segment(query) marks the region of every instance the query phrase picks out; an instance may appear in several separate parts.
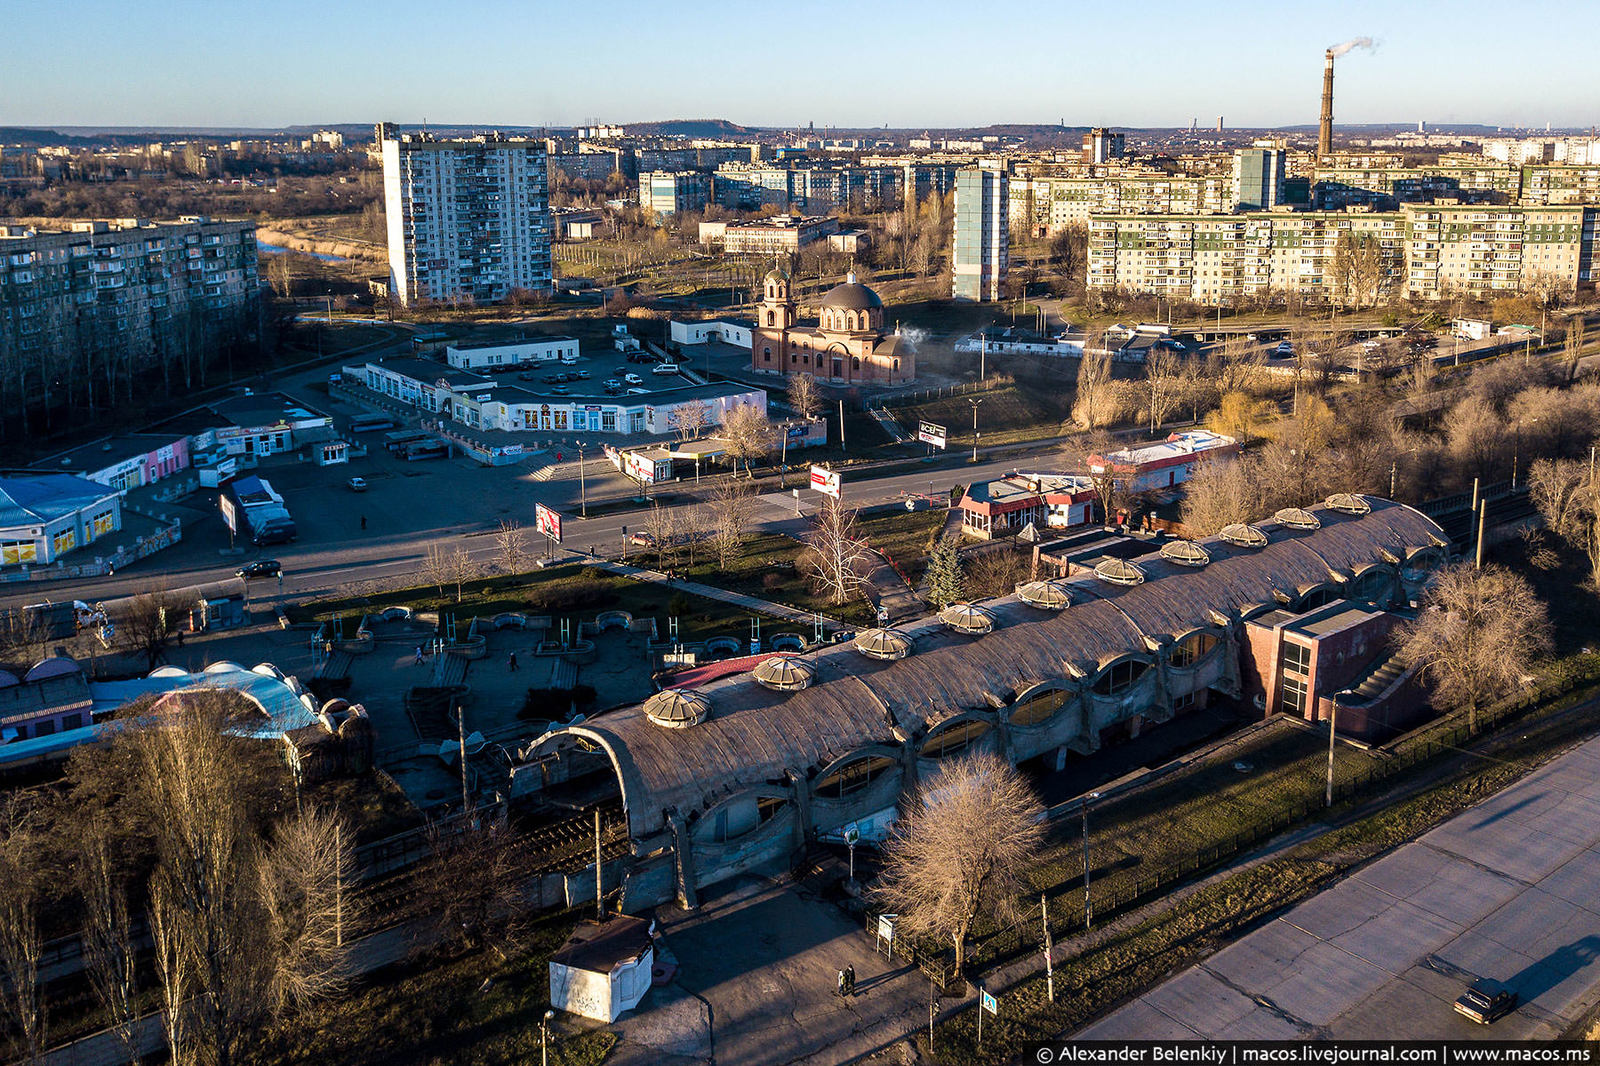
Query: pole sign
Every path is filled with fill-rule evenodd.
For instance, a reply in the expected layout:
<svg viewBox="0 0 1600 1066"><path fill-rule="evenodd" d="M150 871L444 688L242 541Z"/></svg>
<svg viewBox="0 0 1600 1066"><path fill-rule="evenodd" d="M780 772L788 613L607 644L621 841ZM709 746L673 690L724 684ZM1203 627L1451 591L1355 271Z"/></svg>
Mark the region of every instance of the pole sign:
<svg viewBox="0 0 1600 1066"><path fill-rule="evenodd" d="M833 497L837 500L841 495L841 475L837 472L831 471L823 467L813 465L810 469L810 485L811 489Z"/></svg>
<svg viewBox="0 0 1600 1066"><path fill-rule="evenodd" d="M926 443L941 450L945 449L947 442L947 430L945 426L926 421L919 421L918 442Z"/></svg>
<svg viewBox="0 0 1600 1066"><path fill-rule="evenodd" d="M230 533L237 534L237 513L235 505L228 495L224 494L219 499L221 512Z"/></svg>
<svg viewBox="0 0 1600 1066"><path fill-rule="evenodd" d="M997 999L985 989L980 989L980 1005L982 1010L994 1016L998 1016L998 1006Z"/></svg>
<svg viewBox="0 0 1600 1066"><path fill-rule="evenodd" d="M536 531L556 543L562 543L562 515L541 503L536 505L535 518Z"/></svg>

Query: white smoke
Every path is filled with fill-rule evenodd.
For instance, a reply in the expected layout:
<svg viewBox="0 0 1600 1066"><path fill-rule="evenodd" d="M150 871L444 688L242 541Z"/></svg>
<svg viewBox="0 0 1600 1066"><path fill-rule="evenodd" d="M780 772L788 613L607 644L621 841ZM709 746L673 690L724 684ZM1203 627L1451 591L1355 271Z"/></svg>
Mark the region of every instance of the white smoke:
<svg viewBox="0 0 1600 1066"><path fill-rule="evenodd" d="M920 347L927 339L928 333L925 329L909 326L901 326L899 332L902 338L909 343L914 350Z"/></svg>
<svg viewBox="0 0 1600 1066"><path fill-rule="evenodd" d="M1335 58L1342 56L1355 49L1374 49L1377 45L1373 38L1365 36L1361 36L1331 47L1328 52Z"/></svg>

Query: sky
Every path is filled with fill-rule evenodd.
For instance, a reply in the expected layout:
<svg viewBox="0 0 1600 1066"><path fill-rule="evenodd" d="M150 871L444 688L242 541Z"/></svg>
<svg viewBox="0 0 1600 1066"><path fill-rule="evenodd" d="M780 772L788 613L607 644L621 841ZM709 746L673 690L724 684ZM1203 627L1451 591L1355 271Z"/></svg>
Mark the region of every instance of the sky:
<svg viewBox="0 0 1600 1066"><path fill-rule="evenodd" d="M1577 43L1593 16L1592 1L1374 0L1243 2L1029 0L1007 3L966 0L813 0L807 3L694 0L319 0L0 0L0 126L209 126L250 127L390 121L482 126L623 123L674 118L723 118L745 125L921 128L1060 122L1127 127L1203 125L1274 126L1317 122L1324 48L1361 35L1377 39L1377 48L1345 56L1336 70L1336 122L1465 122L1534 127L1600 125L1600 82Z"/></svg>

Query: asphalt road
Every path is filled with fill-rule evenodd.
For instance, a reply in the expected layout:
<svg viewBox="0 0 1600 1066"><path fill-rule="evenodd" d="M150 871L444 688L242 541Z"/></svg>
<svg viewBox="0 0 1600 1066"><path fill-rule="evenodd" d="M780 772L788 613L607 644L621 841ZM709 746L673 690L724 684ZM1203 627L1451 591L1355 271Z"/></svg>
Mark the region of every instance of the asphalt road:
<svg viewBox="0 0 1600 1066"><path fill-rule="evenodd" d="M1586 742L1491 798L1291 910L1200 964L1167 981L1076 1036L1082 1039L1552 1039L1585 1016L1600 998L1600 907L1594 887L1600 882L1600 738ZM1522 1002L1514 1013L1487 1027L1455 1014L1453 1001L1478 976L1515 988Z"/></svg>

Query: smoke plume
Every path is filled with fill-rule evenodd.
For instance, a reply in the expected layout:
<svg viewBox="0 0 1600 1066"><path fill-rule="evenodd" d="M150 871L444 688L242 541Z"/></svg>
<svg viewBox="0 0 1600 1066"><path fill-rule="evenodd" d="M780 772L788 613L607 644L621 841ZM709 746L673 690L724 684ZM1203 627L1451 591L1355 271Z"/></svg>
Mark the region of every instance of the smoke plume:
<svg viewBox="0 0 1600 1066"><path fill-rule="evenodd" d="M1371 37L1361 36L1331 47L1328 51L1336 58L1356 49L1372 49L1376 47L1376 43Z"/></svg>

